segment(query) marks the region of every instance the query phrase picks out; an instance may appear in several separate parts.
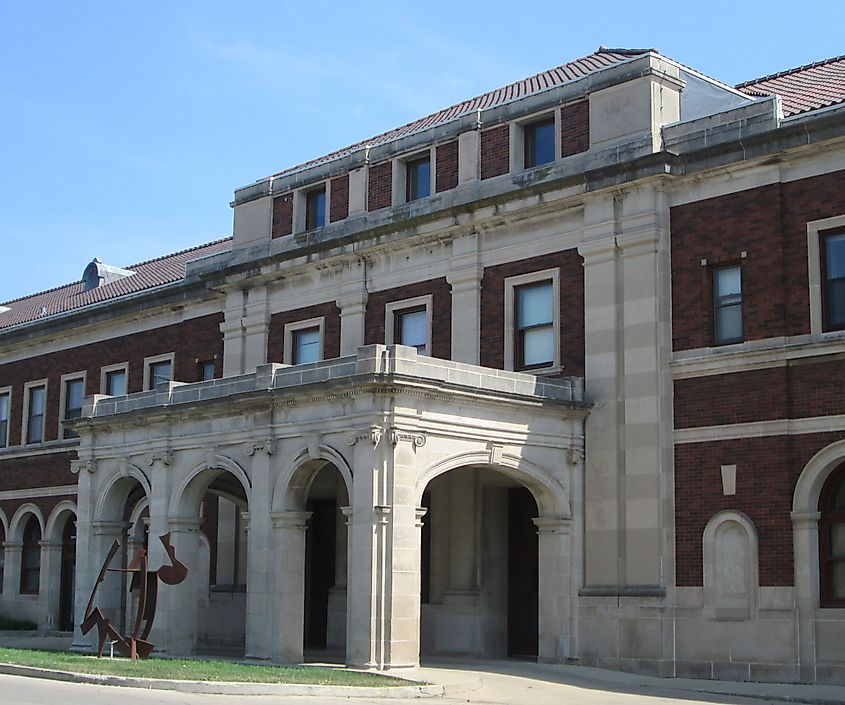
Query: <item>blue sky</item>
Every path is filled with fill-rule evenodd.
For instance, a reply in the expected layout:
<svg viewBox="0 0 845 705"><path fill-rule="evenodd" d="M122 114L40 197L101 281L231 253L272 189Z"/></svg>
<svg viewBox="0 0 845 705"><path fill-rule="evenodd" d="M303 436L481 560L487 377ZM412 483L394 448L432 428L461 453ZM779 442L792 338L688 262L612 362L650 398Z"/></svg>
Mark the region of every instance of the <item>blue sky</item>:
<svg viewBox="0 0 845 705"><path fill-rule="evenodd" d="M234 189L274 172L399 125L450 104L594 51L599 46L650 47L730 84L844 53L845 6L840 2L575 3L561 2L320 2L56 2L3 2L0 24L0 294L0 302L79 279L86 264L95 256L110 264L127 265L229 235L232 217L229 205Z"/></svg>

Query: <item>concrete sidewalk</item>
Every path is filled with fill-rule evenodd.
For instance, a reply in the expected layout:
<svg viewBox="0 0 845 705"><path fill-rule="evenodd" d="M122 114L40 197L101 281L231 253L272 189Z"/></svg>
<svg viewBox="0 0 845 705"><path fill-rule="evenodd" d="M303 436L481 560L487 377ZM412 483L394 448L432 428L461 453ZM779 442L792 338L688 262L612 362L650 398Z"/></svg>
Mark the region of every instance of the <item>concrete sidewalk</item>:
<svg viewBox="0 0 845 705"><path fill-rule="evenodd" d="M597 668L512 661L473 661L457 660L426 661L423 667L401 675L439 684L471 682L471 674L481 676L482 687L468 699L497 703L540 705L558 705L561 701L561 686L581 688L586 690L645 695L678 699L725 702L732 698L803 703L816 703L824 705L845 704L845 686L804 684L758 683L679 678L656 678Z"/></svg>

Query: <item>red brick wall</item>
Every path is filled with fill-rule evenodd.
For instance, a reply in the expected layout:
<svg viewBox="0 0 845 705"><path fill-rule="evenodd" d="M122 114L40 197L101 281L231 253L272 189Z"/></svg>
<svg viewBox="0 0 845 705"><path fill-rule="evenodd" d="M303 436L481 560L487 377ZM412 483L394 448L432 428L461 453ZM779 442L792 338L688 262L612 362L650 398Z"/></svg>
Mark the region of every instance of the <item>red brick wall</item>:
<svg viewBox="0 0 845 705"><path fill-rule="evenodd" d="M272 238L276 238L291 234L293 229L293 193L288 193L273 199L272 230Z"/></svg>
<svg viewBox="0 0 845 705"><path fill-rule="evenodd" d="M509 124L504 124L482 132L481 137L481 178L485 179L508 173L509 169Z"/></svg>
<svg viewBox="0 0 845 705"><path fill-rule="evenodd" d="M800 473L811 457L823 447L845 437L845 432L776 436L690 444L675 445L675 464L676 580L679 587L703 585L702 535L707 522L719 511L730 509L744 512L753 521L758 534L760 586L792 586L794 581L792 530L790 516L794 487ZM723 496L720 468L722 464L736 464L736 496Z"/></svg>
<svg viewBox="0 0 845 705"><path fill-rule="evenodd" d="M561 156L564 157L589 150L590 145L589 122L589 100L584 100L562 106L561 111Z"/></svg>
<svg viewBox="0 0 845 705"><path fill-rule="evenodd" d="M330 222L335 222L344 219L348 217L349 205L349 175L345 174L331 180L330 211Z"/></svg>
<svg viewBox="0 0 845 705"><path fill-rule="evenodd" d="M373 211L391 206L392 198L392 163L388 161L372 166L369 171L368 194L368 211Z"/></svg>
<svg viewBox="0 0 845 705"><path fill-rule="evenodd" d="M845 378L845 360L817 357L793 361L787 366L719 375L676 380L674 384L674 416L676 428L683 428L791 418L802 418L845 413L845 400L838 385L831 382Z"/></svg>
<svg viewBox="0 0 845 705"><path fill-rule="evenodd" d="M492 267L485 268L482 282L481 307L481 365L501 369L504 365L504 344L505 278L556 267L559 268L560 296L560 340L561 360L565 375L584 375L584 335L583 260L575 248L557 253L530 258Z"/></svg>
<svg viewBox="0 0 845 705"><path fill-rule="evenodd" d="M287 324L319 317L324 317L324 328L323 332L324 342L323 358L328 359L338 357L340 353L340 311L335 302L328 302L321 304L273 314L270 321L268 335L268 347L267 358L268 362L277 362L290 364L290 360L284 360L284 328Z"/></svg>
<svg viewBox="0 0 845 705"><path fill-rule="evenodd" d="M0 491L14 490L76 484L77 476L70 472L70 461L76 458L75 450L65 452L22 458L0 460ZM6 516L11 519L11 514Z"/></svg>
<svg viewBox="0 0 845 705"><path fill-rule="evenodd" d="M365 319L365 344L383 344L385 340L385 306L389 303L432 294L432 337L431 344L432 356L444 359L451 359L451 288L444 277L371 293L369 294Z"/></svg>
<svg viewBox="0 0 845 705"><path fill-rule="evenodd" d="M458 183L458 141L453 141L436 146L436 162L435 191L439 192L455 188Z"/></svg>
<svg viewBox="0 0 845 705"><path fill-rule="evenodd" d="M24 388L24 382L47 378L48 384L46 411L45 441L54 440L58 437L58 426L61 374L87 370L86 395L100 392L100 367L129 361L129 393L141 391L143 387L143 363L144 357L175 352L174 378L179 381L195 381L199 380L196 360L211 360L216 356L216 375L220 376L222 369L222 336L218 327L224 318L222 312L155 329L0 365L0 387L12 385L12 404L10 420L10 445L18 445L21 440Z"/></svg>
<svg viewBox="0 0 845 705"><path fill-rule="evenodd" d="M743 270L743 298L745 338L749 340L809 333L809 306L806 222L845 213L845 170L788 183L764 186L671 208L673 349L680 350L713 345L712 267L741 262ZM701 259L707 259L707 266L701 266Z"/></svg>

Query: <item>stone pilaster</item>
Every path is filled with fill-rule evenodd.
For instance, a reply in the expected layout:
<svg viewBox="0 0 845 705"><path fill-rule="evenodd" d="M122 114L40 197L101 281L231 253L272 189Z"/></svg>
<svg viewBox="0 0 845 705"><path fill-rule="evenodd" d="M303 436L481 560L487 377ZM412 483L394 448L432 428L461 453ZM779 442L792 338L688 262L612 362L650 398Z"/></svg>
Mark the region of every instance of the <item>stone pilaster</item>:
<svg viewBox="0 0 845 705"><path fill-rule="evenodd" d="M272 513L275 577L275 603L272 608L274 631L272 659L282 663L301 664L303 657L304 613L305 533L310 512L283 511Z"/></svg>

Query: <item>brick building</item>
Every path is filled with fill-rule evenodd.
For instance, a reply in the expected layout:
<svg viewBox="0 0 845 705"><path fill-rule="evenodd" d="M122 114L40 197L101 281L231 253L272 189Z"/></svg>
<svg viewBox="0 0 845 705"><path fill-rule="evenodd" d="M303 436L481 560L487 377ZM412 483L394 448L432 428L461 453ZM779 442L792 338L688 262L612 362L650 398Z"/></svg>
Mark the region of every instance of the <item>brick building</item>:
<svg viewBox="0 0 845 705"><path fill-rule="evenodd" d="M841 392L845 336L845 58L840 57L731 87L650 50L599 50L595 53L236 190L233 238L122 269L93 260L76 283L3 304L0 316L0 613L33 619L44 630L73 630L77 648L91 644L78 625L103 557L115 539L123 562L144 545L154 566L165 558L157 537L167 533L190 572L185 584L162 587L152 642L170 654L229 650L252 658L299 661L314 648L344 653L348 663L377 669L414 665L424 655L526 656L662 674L766 680L842 681L845 669L845 408ZM97 603L118 622L130 620L136 595L113 573L101 587Z"/></svg>

